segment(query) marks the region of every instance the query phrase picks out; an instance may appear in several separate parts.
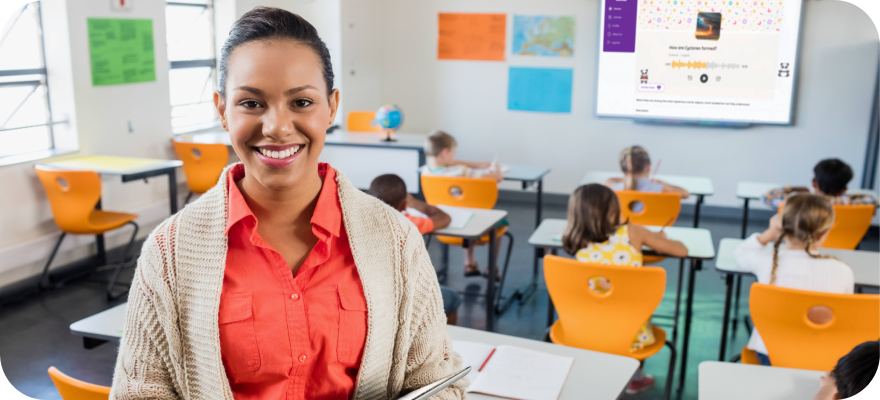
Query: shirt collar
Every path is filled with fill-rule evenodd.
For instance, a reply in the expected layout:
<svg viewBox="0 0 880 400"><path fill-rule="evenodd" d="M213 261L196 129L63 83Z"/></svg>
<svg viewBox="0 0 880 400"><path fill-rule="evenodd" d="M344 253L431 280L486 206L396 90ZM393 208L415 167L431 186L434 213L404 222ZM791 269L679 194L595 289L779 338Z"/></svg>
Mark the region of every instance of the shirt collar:
<svg viewBox="0 0 880 400"><path fill-rule="evenodd" d="M317 203L311 221L312 225L335 237L339 237L342 229L341 203L338 196L338 188L335 171L328 163L319 163L318 168L319 175L323 180L322 188L319 194ZM256 230L257 220L247 204L236 183L236 182L245 176L245 169L243 164L238 164L231 168L227 176L228 210L227 223L225 234L228 235L233 226L245 219L250 217L253 221L252 230Z"/></svg>

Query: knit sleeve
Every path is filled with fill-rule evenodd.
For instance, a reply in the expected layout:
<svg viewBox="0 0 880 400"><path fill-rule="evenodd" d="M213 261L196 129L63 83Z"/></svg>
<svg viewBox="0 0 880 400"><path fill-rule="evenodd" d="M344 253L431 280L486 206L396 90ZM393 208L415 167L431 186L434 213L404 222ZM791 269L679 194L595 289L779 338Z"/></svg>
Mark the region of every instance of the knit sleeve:
<svg viewBox="0 0 880 400"><path fill-rule="evenodd" d="M164 282L159 274L164 270L163 265L167 255L161 251L162 246L156 242L155 232L145 242L130 291L125 323L115 367L110 396L110 400L147 399L163 400L180 398L171 376L171 363L166 342L161 339L166 335L162 326L157 309L157 293Z"/></svg>
<svg viewBox="0 0 880 400"><path fill-rule="evenodd" d="M446 329L446 323L441 294L435 271L421 237L414 229L410 229L407 236L407 241L418 241L411 259L417 277L412 281L415 285L412 312L412 321L415 328L406 364L406 370L402 392L405 393L419 388L449 376L461 370L462 358L452 350L452 345ZM465 398L464 391L468 384L467 378L462 378L453 385L432 397L432 399L449 400Z"/></svg>

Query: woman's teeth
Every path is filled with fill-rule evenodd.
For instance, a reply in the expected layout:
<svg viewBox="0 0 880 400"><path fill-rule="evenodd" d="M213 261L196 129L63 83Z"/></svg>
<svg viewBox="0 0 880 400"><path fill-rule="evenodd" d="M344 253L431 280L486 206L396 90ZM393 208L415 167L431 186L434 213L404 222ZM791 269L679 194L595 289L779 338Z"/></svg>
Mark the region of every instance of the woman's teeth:
<svg viewBox="0 0 880 400"><path fill-rule="evenodd" d="M294 154L299 150L300 146L296 146L289 148L282 151L275 151L267 150L262 148L258 148L259 150L264 156L276 159L283 159L289 157Z"/></svg>

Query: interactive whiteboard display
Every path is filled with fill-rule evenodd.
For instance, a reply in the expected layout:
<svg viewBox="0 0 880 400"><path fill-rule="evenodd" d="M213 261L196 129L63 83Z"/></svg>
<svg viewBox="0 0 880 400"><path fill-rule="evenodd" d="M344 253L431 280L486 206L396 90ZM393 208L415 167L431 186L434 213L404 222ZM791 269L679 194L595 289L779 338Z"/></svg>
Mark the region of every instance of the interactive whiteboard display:
<svg viewBox="0 0 880 400"><path fill-rule="evenodd" d="M796 0L603 0L600 29L597 115L602 116L627 117L657 120L712 121L722 123L749 123L790 124L802 1Z"/></svg>

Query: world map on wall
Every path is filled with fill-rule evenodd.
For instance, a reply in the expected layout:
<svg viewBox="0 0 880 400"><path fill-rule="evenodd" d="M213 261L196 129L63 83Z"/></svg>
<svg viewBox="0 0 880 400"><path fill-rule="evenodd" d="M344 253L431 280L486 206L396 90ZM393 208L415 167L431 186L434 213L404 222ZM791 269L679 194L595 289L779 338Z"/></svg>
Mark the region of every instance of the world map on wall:
<svg viewBox="0 0 880 400"><path fill-rule="evenodd" d="M574 32L575 22L574 17L566 16L555 17L549 16L526 16L514 15L512 51L514 55L561 57L572 57L574 49Z"/></svg>

